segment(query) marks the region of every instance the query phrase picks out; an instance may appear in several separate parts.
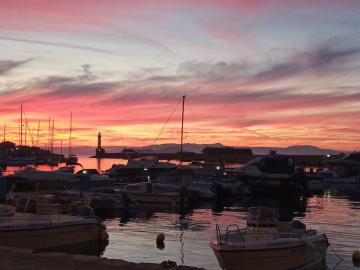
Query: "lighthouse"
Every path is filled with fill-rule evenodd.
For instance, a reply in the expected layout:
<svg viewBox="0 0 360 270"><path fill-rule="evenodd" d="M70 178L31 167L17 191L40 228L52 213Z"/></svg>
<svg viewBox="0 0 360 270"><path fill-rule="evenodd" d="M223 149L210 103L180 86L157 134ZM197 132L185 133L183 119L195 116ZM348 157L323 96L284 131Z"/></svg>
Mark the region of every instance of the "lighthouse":
<svg viewBox="0 0 360 270"><path fill-rule="evenodd" d="M101 141L101 132L98 132L98 142L96 150L96 157L101 157L105 154L105 150L102 148Z"/></svg>

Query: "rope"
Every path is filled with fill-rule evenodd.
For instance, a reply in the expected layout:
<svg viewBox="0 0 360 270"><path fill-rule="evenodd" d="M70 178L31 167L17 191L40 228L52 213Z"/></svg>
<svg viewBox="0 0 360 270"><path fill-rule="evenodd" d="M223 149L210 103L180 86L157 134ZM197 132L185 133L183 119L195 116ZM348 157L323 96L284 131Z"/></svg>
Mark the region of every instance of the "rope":
<svg viewBox="0 0 360 270"><path fill-rule="evenodd" d="M343 257L336 253L336 252L332 246L333 245L329 245L330 248L332 252L333 252L335 256L339 258L339 261L334 265L332 269L335 269L344 259Z"/></svg>
<svg viewBox="0 0 360 270"><path fill-rule="evenodd" d="M29 125L28 118L27 120L26 114L24 109L23 112L25 120L25 130L26 128L28 129L31 140L32 146L34 146L34 140L32 135L32 131Z"/></svg>
<svg viewBox="0 0 360 270"><path fill-rule="evenodd" d="M179 99L178 103L177 104L170 115L166 121L163 125L158 135L151 146L151 148L155 145L164 129L168 123L171 119L176 110L180 103L182 99Z"/></svg>

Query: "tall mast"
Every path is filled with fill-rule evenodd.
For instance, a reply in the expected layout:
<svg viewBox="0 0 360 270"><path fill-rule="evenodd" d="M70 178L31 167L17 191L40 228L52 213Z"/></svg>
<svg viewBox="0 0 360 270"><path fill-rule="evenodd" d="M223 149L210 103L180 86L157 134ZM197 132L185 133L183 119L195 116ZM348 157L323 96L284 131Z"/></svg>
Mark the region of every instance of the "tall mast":
<svg viewBox="0 0 360 270"><path fill-rule="evenodd" d="M60 140L60 154L62 155L63 154L62 149L62 140Z"/></svg>
<svg viewBox="0 0 360 270"><path fill-rule="evenodd" d="M21 116L20 119L20 146L22 146L23 139L22 141L23 135L23 131L22 133L23 129L23 126L22 121L23 121L22 117L23 113L23 105L20 105Z"/></svg>
<svg viewBox="0 0 360 270"><path fill-rule="evenodd" d="M51 149L51 120L49 115L48 122L48 147L47 147L50 152Z"/></svg>
<svg viewBox="0 0 360 270"><path fill-rule="evenodd" d="M4 124L4 130L3 139L5 143L6 140L6 124Z"/></svg>
<svg viewBox="0 0 360 270"><path fill-rule="evenodd" d="M26 115L25 117L25 130L24 128L25 134L24 144L26 147L27 143L27 129L28 125Z"/></svg>
<svg viewBox="0 0 360 270"><path fill-rule="evenodd" d="M187 96L183 95L182 98L182 110L181 127L181 136L180 153L180 164L182 164L183 147L183 137L184 121L184 114L185 98Z"/></svg>
<svg viewBox="0 0 360 270"><path fill-rule="evenodd" d="M39 138L40 124L40 120L38 120L37 136L37 141L36 146L39 147Z"/></svg>
<svg viewBox="0 0 360 270"><path fill-rule="evenodd" d="M72 149L71 143L72 127L72 113L71 111L70 119L70 123L69 138L69 155L73 154L72 153L72 151L71 147Z"/></svg>
<svg viewBox="0 0 360 270"><path fill-rule="evenodd" d="M53 155L54 149L54 118L52 121L52 129L51 144L51 152Z"/></svg>

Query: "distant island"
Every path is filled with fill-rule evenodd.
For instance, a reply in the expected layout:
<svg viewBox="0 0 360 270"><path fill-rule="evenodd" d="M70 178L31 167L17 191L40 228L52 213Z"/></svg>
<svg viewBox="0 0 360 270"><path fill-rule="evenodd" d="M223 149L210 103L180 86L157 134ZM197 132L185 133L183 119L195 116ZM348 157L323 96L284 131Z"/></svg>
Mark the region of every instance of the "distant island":
<svg viewBox="0 0 360 270"><path fill-rule="evenodd" d="M235 146L227 146L220 143L208 144L203 144L187 143L183 146L185 152L190 152L201 153L204 148L209 147L229 147L243 149L251 149L254 155L263 155L268 154L270 150L275 150L278 154L291 155L335 155L341 153L346 153L345 151L341 151L333 149L325 149L310 145L296 145L285 147L269 147ZM120 146L103 146L104 150L108 153L115 153L123 151L123 149L130 148L139 151L152 151L156 153L177 153L180 149L180 144L170 143L168 144L161 144L149 146L136 147ZM89 156L95 155L95 147L91 146L80 146L76 147L72 147L72 151L78 155ZM54 148L55 153L61 150L60 149ZM66 147L62 150L66 153Z"/></svg>

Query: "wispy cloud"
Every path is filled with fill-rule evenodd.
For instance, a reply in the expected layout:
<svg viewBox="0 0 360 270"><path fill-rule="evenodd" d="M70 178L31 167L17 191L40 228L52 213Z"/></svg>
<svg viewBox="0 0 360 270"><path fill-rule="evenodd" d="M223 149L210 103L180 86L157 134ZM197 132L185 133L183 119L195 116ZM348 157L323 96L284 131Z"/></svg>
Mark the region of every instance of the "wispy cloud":
<svg viewBox="0 0 360 270"><path fill-rule="evenodd" d="M31 61L31 59L26 59L28 60L0 60L0 75L4 75L11 71L12 70L27 63Z"/></svg>
<svg viewBox="0 0 360 270"><path fill-rule="evenodd" d="M0 36L0 40L4 40L17 42L33 44L37 44L42 45L56 47L68 48L78 50L84 50L92 52L107 54L112 55L118 55L120 54L116 52L111 50L107 50L99 48L88 46L74 44L62 42L57 42L45 41L30 39L16 38L12 37Z"/></svg>

